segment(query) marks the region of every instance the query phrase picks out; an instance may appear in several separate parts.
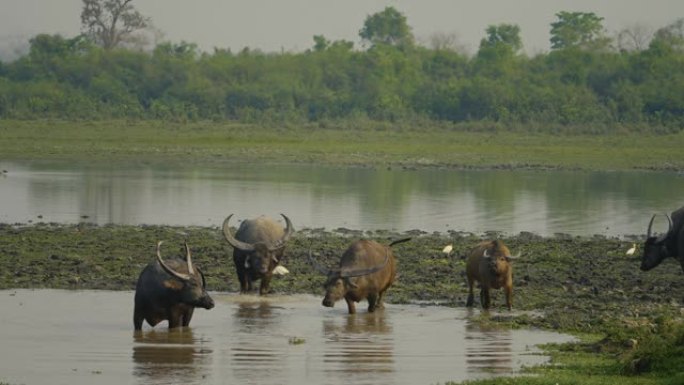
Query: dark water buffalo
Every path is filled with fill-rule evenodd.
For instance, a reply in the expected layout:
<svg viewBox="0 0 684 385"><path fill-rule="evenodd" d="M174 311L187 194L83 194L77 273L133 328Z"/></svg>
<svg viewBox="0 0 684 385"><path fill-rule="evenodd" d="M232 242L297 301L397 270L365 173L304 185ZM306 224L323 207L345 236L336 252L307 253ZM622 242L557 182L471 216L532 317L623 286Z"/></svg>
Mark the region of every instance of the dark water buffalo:
<svg viewBox="0 0 684 385"><path fill-rule="evenodd" d="M490 296L490 289L504 289L506 300L506 304L509 310L512 308L512 267L510 263L512 258L509 249L499 240L482 242L472 249L468 255L466 265L466 269L469 291L466 306L470 307L473 306L474 295L473 288L476 280L480 283L480 298L481 304L484 309L488 309L491 303Z"/></svg>
<svg viewBox="0 0 684 385"><path fill-rule="evenodd" d="M653 215L650 221L647 232L647 239L644 245L644 249L640 268L644 271L648 271L657 266L667 257L672 257L678 260L684 272L684 207L681 207L669 216L665 215L668 220L669 226L667 232L657 237L652 234L652 226L656 215Z"/></svg>
<svg viewBox="0 0 684 385"><path fill-rule="evenodd" d="M262 216L252 220L243 220L234 237L231 233L229 226L229 221L233 214L230 214L223 223L223 233L227 241L234 248L233 258L240 285L240 292L245 293L253 290L253 281L261 279L259 294L263 295L269 293L269 286L273 273L274 268L279 264L282 259L287 241L294 231L292 224L288 217L281 213L286 222L285 231L280 225L270 218Z"/></svg>
<svg viewBox="0 0 684 385"><path fill-rule="evenodd" d="M337 269L327 269L317 265L310 252L309 257L312 264L321 272L328 277L324 285L326 292L322 305L328 307L333 307L335 302L344 298L348 307L349 315L356 312L355 303L366 299L368 303L368 312L374 312L376 308L382 307L382 297L384 293L392 284L396 277L396 261L390 246L407 241L411 238L406 238L392 242L387 246L371 240L360 240L352 243L342 256Z"/></svg>
<svg viewBox="0 0 684 385"><path fill-rule="evenodd" d="M169 328L189 325L195 307L210 309L214 307L214 302L206 291L206 285L204 276L200 269L193 265L189 247L185 243L186 253L186 260L174 259L165 262L162 258L160 252L161 240L157 245L157 261L149 264L144 268L140 275L136 286L134 314L134 330L142 330L143 319L153 327L163 320L168 320Z"/></svg>

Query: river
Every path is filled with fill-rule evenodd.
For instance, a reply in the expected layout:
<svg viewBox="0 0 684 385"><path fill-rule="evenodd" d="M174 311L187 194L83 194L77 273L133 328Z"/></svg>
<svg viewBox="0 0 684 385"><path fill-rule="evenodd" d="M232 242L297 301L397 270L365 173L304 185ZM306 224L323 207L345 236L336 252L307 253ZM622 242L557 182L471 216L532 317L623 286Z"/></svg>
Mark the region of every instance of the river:
<svg viewBox="0 0 684 385"><path fill-rule="evenodd" d="M683 204L684 178L681 174L662 172L617 172L425 169L338 167L305 164L283 165L243 164L181 165L177 163L96 163L53 161L0 161L0 202L0 222L11 223L49 222L68 223L87 222L96 223L219 226L228 214L233 213L237 219L284 213L292 219L297 228L410 230L417 229L433 232L463 231L477 233L497 231L513 235L525 231L547 236L555 234L623 236L644 234L652 213L669 213ZM656 231L668 225L664 219L656 224Z"/></svg>

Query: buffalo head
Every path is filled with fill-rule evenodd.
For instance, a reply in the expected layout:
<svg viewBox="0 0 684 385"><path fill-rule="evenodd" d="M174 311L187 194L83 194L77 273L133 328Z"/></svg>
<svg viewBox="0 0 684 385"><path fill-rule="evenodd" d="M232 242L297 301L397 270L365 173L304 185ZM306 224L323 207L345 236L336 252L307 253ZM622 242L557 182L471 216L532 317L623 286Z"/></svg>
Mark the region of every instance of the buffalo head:
<svg viewBox="0 0 684 385"><path fill-rule="evenodd" d="M335 302L343 298L351 290L359 288L350 278L362 276L371 274L381 270L386 266L389 260L390 256L388 248L383 262L374 266L368 268L354 269L344 268L328 269L318 264L314 259L310 249L309 254L309 260L314 267L320 272L327 277L324 286L326 293L322 302L323 306L329 307L333 307Z"/></svg>
<svg viewBox="0 0 684 385"><path fill-rule="evenodd" d="M270 243L259 242L253 243L244 242L235 238L231 232L229 226L229 222L233 214L230 214L224 221L222 227L224 236L228 243L236 249L248 253L247 257L244 261L244 268L263 274L271 272L279 262L279 256L281 256L286 243L294 231L294 228L290 220L285 214L280 214L286 220L286 228L282 237L277 241Z"/></svg>
<svg viewBox="0 0 684 385"><path fill-rule="evenodd" d="M157 245L157 260L162 269L176 279L164 281L164 287L172 290L176 293L178 302L186 304L195 307L201 307L206 309L210 309L214 307L214 302L206 291L206 282L203 273L197 268L193 266L190 249L185 242L186 256L187 273L176 271L165 263L161 256L160 247L163 242L159 241Z"/></svg>
<svg viewBox="0 0 684 385"><path fill-rule="evenodd" d="M672 219L666 214L664 214L668 221L668 231L660 236L656 236L652 234L652 226L656 215L653 215L649 223L647 234L647 239L644 244L642 260L640 268L644 271L650 270L657 266L666 258L670 255L666 245L667 243L668 237L672 229Z"/></svg>

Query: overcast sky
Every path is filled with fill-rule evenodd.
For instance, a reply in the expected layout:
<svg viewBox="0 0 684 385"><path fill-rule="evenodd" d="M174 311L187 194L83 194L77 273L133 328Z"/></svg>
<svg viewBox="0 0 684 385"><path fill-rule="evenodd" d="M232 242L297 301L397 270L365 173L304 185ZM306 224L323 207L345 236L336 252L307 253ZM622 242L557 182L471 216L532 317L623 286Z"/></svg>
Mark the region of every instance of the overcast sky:
<svg viewBox="0 0 684 385"><path fill-rule="evenodd" d="M387 6L393 6L405 15L418 41L426 41L435 33L452 34L458 37L459 43L471 53L475 52L487 26L502 23L519 24L526 53L532 54L549 50L549 24L556 20L555 14L560 11L593 12L604 18L604 25L610 34L636 24L656 29L684 17L684 0L479 0L475 1L443 0L134 0L133 5L144 15L151 18L155 26L164 33L165 39L174 42L186 41L198 44L201 49L211 52L213 47L228 48L235 52L245 47L271 52L284 50L298 52L313 47L313 35L323 35L329 40L347 39L360 46L359 32L367 15L381 11ZM38 33L60 34L71 38L80 32L80 13L83 0L0 0L0 52L5 54Z"/></svg>

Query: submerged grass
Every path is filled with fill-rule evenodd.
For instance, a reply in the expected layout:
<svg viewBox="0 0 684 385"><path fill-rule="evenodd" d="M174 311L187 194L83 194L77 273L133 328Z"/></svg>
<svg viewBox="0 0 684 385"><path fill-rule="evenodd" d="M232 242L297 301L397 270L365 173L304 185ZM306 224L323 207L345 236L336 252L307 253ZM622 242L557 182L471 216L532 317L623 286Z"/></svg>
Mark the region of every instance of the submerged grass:
<svg viewBox="0 0 684 385"><path fill-rule="evenodd" d="M504 327L536 327L574 334L580 337L578 342L544 347L552 359L552 364L526 369L527 375L468 382L474 384L684 384L684 278L678 264L669 260L648 274L638 269L638 258L624 255L634 240L600 237L540 236L522 233L501 238L515 253L522 252L521 257L514 262L514 312L505 310L502 292L494 292L494 309L489 312L475 312L472 321ZM239 288L230 255L232 251L217 227L124 226L114 225L99 226L90 224L64 225L39 223L32 225L0 224L0 288L51 288L132 290L142 267L154 260L156 241L165 240L165 258L183 255L183 241L187 240L193 252L193 261L205 271L209 290L235 292ZM401 234L383 231L325 230L302 229L288 242L285 263L291 274L273 279L272 288L277 293L307 293L322 295L323 278L306 262L310 247L321 264L333 266L351 241L360 238L370 238L383 242L410 235L413 241L395 246L400 277L387 294L387 301L394 303L424 302L453 307L465 306L467 291L463 254L484 237L465 233L429 234L416 231ZM445 244L454 244L453 254L445 255L441 250Z"/></svg>
<svg viewBox="0 0 684 385"><path fill-rule="evenodd" d="M339 165L482 168L515 168L611 170L647 169L670 170L684 170L684 157L680 156L684 143L684 133L665 135L631 134L619 135L562 135L518 133L505 131L483 132L457 131L442 127L407 129L403 127L353 127L307 126L275 128L233 123L198 122L182 124L158 121L114 121L92 122L57 121L0 121L0 153L4 159L86 159L93 161L168 159L195 162L247 161L323 163Z"/></svg>

